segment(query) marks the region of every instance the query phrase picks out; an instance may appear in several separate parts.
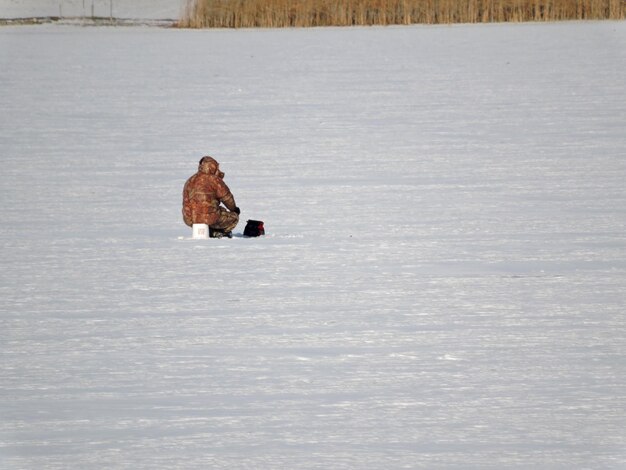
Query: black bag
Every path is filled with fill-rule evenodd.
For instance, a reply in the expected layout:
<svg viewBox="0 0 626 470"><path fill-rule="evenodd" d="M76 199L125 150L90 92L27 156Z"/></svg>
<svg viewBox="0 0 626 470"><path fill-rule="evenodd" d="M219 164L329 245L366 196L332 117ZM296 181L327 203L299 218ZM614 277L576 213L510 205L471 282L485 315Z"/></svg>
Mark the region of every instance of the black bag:
<svg viewBox="0 0 626 470"><path fill-rule="evenodd" d="M263 221L255 220L248 220L245 228L243 234L246 237L257 237L265 234L264 225Z"/></svg>

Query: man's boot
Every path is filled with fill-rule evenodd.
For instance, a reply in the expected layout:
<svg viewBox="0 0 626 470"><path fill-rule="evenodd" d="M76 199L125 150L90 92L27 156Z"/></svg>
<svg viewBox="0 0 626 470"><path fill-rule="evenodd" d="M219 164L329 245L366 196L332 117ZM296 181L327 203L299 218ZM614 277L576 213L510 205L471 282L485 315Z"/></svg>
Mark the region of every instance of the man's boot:
<svg viewBox="0 0 626 470"><path fill-rule="evenodd" d="M217 238L219 239L224 237L231 238L233 237L232 232L233 231L226 231L223 229L216 229L209 227L209 237L212 238Z"/></svg>

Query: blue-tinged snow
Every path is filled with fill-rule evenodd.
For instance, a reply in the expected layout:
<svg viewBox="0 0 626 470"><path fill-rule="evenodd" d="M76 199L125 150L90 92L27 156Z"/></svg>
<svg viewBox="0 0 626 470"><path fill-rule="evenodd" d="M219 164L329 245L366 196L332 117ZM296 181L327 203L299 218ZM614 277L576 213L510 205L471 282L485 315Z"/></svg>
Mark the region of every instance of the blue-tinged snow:
<svg viewBox="0 0 626 470"><path fill-rule="evenodd" d="M50 26L0 28L0 241L0 467L8 469L164 468L363 469L418 468L624 468L626 464L626 22L208 31ZM267 237L194 241L180 217L182 187L204 153L217 157L242 211L241 234L246 218L264 219Z"/></svg>

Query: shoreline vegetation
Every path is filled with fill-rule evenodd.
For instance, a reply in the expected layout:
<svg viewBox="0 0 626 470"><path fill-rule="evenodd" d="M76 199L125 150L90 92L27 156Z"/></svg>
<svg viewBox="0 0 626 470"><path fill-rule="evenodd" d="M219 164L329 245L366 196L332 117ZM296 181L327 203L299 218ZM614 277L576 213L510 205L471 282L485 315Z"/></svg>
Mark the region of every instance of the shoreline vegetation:
<svg viewBox="0 0 626 470"><path fill-rule="evenodd" d="M583 20L623 20L626 16L626 0L335 0L188 0L178 26L186 28L259 28L343 26L433 24L512 22Z"/></svg>
<svg viewBox="0 0 626 470"><path fill-rule="evenodd" d="M32 25L55 24L89 26L140 26L171 27L178 27L178 20L165 19L161 20L149 19L116 18L114 17L82 17L84 16L72 17L46 16L44 17L0 18L0 26Z"/></svg>

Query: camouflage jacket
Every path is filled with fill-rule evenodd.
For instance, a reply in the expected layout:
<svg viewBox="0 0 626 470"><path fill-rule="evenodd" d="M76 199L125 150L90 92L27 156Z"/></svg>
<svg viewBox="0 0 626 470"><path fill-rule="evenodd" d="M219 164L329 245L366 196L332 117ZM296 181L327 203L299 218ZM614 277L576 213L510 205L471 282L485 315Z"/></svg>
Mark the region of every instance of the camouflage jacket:
<svg viewBox="0 0 626 470"><path fill-rule="evenodd" d="M230 190L222 179L223 173L210 174L200 170L186 181L183 191L183 221L189 226L195 223L211 225L216 222L219 217L219 210L220 203L231 211L235 210L236 204L233 196Z"/></svg>

